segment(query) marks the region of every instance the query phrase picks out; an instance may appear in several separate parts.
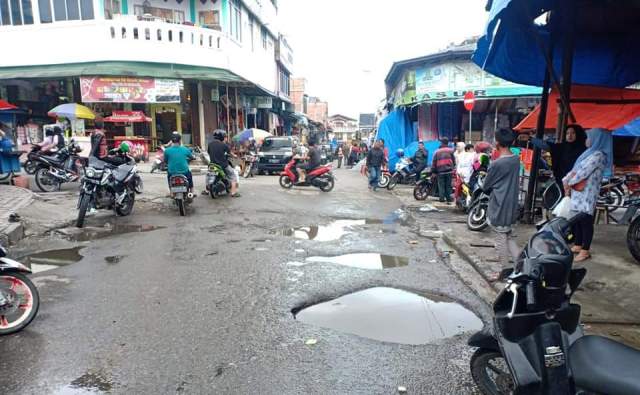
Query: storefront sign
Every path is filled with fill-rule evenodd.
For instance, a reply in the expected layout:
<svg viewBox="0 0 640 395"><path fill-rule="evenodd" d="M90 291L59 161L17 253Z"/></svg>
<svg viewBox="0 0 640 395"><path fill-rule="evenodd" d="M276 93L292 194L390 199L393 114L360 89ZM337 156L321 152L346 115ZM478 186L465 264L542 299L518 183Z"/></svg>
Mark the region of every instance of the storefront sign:
<svg viewBox="0 0 640 395"><path fill-rule="evenodd" d="M180 103L180 89L182 84L180 80L145 78L119 77L80 77L82 101L86 103L99 102L130 103Z"/></svg>
<svg viewBox="0 0 640 395"><path fill-rule="evenodd" d="M512 83L501 79L485 72L476 65L468 61L461 61L438 64L417 69L415 73L416 85L416 101L453 101L462 100L466 92L472 91L476 98L526 96L534 96L541 95L542 89L538 87L529 86Z"/></svg>
<svg viewBox="0 0 640 395"><path fill-rule="evenodd" d="M394 90L393 94L394 98L394 105L400 105L409 104L416 101L415 95L416 93L416 75L415 70L409 70L405 72L405 73L399 83Z"/></svg>
<svg viewBox="0 0 640 395"><path fill-rule="evenodd" d="M211 89L211 100L212 102L216 102L220 101L220 94L218 88L215 88Z"/></svg>
<svg viewBox="0 0 640 395"><path fill-rule="evenodd" d="M257 108L268 109L272 108L272 98L267 96L266 97L262 97L258 96L259 97L255 97L255 107Z"/></svg>

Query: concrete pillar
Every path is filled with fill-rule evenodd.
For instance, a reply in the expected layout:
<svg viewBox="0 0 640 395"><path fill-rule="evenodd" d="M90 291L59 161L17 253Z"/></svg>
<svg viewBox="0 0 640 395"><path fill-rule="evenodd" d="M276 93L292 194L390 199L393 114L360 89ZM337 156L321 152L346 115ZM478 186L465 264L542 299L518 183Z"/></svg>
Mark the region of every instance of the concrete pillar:
<svg viewBox="0 0 640 395"><path fill-rule="evenodd" d="M128 136L133 136L134 134L133 126L132 124L128 124L125 128L125 135ZM132 104L130 103L124 103L124 110L127 111L132 111Z"/></svg>
<svg viewBox="0 0 640 395"><path fill-rule="evenodd" d="M205 127L204 107L204 103L203 86L201 80L197 84L197 98L198 108L199 126L200 146L204 149L206 148Z"/></svg>

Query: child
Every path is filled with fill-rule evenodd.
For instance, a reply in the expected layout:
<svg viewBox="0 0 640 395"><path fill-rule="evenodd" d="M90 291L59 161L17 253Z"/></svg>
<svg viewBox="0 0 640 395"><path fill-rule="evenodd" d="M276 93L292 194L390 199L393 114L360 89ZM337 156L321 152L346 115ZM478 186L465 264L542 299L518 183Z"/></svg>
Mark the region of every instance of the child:
<svg viewBox="0 0 640 395"><path fill-rule="evenodd" d="M520 164L519 157L513 154L510 149L515 137L513 132L509 129L500 129L495 133L496 145L500 157L491 163L483 185L484 190L490 197L487 215L489 224L497 234L495 245L503 269L509 268L511 259L515 262L519 253L519 249L514 240L513 227L519 218L519 204L518 200L519 186L519 174ZM498 280L497 274L494 280Z"/></svg>

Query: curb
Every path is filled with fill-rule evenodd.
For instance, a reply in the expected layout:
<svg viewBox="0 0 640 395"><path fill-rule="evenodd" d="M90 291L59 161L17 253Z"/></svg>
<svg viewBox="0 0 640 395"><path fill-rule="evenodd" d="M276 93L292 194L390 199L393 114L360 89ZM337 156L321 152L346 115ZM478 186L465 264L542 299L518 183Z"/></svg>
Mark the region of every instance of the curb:
<svg viewBox="0 0 640 395"><path fill-rule="evenodd" d="M4 245L15 244L24 237L24 227L22 223L10 223L6 226L0 230L0 242Z"/></svg>

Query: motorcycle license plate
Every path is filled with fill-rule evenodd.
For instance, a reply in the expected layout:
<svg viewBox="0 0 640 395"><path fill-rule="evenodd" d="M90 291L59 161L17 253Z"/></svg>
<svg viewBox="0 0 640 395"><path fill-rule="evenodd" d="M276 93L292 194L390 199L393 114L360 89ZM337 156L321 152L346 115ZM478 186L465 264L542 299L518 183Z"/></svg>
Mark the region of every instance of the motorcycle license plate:
<svg viewBox="0 0 640 395"><path fill-rule="evenodd" d="M186 193L187 191L187 187L185 186L179 186L175 187L171 187L170 191L173 193Z"/></svg>
<svg viewBox="0 0 640 395"><path fill-rule="evenodd" d="M281 161L278 159L269 159L269 162L272 163L278 163Z"/></svg>

